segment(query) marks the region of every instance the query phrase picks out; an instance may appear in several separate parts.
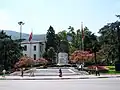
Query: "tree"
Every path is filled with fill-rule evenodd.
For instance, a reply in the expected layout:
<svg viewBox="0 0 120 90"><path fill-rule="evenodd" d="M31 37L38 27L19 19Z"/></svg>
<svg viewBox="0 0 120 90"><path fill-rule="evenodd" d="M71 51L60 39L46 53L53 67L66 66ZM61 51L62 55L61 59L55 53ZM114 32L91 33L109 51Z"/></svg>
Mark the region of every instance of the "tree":
<svg viewBox="0 0 120 90"><path fill-rule="evenodd" d="M59 52L64 52L69 53L74 52L72 51L76 50L76 47L79 45L77 44L76 46L77 41L76 43L76 33L74 32L74 28L71 26L69 26L68 31L69 29L68 33L66 30L61 31L57 34L59 38ZM69 51L70 51L71 52L69 52Z"/></svg>
<svg viewBox="0 0 120 90"><path fill-rule="evenodd" d="M5 35L7 34L3 31L1 31L0 34L0 65L2 66L3 64L3 68L7 70L10 68L12 68L14 65L19 59L20 56L21 58L22 52L22 47L20 46L20 42L15 40L13 40L12 41L11 36Z"/></svg>
<svg viewBox="0 0 120 90"><path fill-rule="evenodd" d="M98 53L100 49L100 45L98 41L97 42L97 38L94 42L93 40L92 47L92 51L94 54L95 64L98 64L97 59L97 51Z"/></svg>
<svg viewBox="0 0 120 90"><path fill-rule="evenodd" d="M64 31L59 32L57 35L59 39L59 43L58 46L59 44L58 48L59 52L64 52L68 53L69 51L69 46L68 35L66 30L62 30Z"/></svg>
<svg viewBox="0 0 120 90"><path fill-rule="evenodd" d="M100 49L100 44L99 43L96 35L90 31L89 30L85 25L84 32L84 39L83 44L84 42L83 46L84 44L84 51L91 51L89 52L94 53L95 59L95 63L97 63L97 53ZM69 30L69 35L72 36L72 40L70 44L71 44L70 48L70 52L71 50L72 52L76 50L80 50L82 46L82 29L81 32L79 28L76 33L75 31L74 33L74 28L73 27L69 27L70 31Z"/></svg>
<svg viewBox="0 0 120 90"><path fill-rule="evenodd" d="M48 58L50 61L50 62L55 64L56 62L56 55L55 51L53 47L50 47L47 52Z"/></svg>
<svg viewBox="0 0 120 90"><path fill-rule="evenodd" d="M56 44L56 48L57 48L56 52L58 53L60 48L58 47L60 47L60 43L61 39L59 35L57 33L56 36L56 42L55 40Z"/></svg>
<svg viewBox="0 0 120 90"><path fill-rule="evenodd" d="M69 45L68 41L61 41L60 43L59 52L62 52L69 53Z"/></svg>
<svg viewBox="0 0 120 90"><path fill-rule="evenodd" d="M43 58L48 59L48 56L46 51L45 51L42 56Z"/></svg>
<svg viewBox="0 0 120 90"><path fill-rule="evenodd" d="M49 63L48 62L47 60L43 58L40 58L36 60L35 63L41 65L45 66Z"/></svg>
<svg viewBox="0 0 120 90"><path fill-rule="evenodd" d="M34 65L34 60L32 58L25 56L21 56L23 57L20 57L19 61L15 63L14 67L17 69L22 67L26 67L29 66Z"/></svg>
<svg viewBox="0 0 120 90"><path fill-rule="evenodd" d="M70 54L74 52L76 50L80 50L82 45L81 46L82 42L82 31L79 30L81 29L76 30L76 32L75 32L73 27L71 26L70 25L68 29L69 31L68 32L65 30L62 31L57 34L59 38L60 42L61 41L67 42L69 46L69 49L70 53L69 51ZM85 36L84 41L84 50L92 49L93 45L92 44L93 41L96 41L93 39L98 37L94 35L95 34L90 31L89 30L86 26L84 29L84 36L85 34L84 38Z"/></svg>
<svg viewBox="0 0 120 90"><path fill-rule="evenodd" d="M77 36L74 30L74 27L70 26L69 26L68 30L70 31L67 33L68 35L69 36L73 39L70 41L72 46L76 48L77 48L76 41L77 41L76 36Z"/></svg>
<svg viewBox="0 0 120 90"><path fill-rule="evenodd" d="M106 60L107 64L108 64L112 63L110 62L115 63L120 55L119 54L119 48L118 50L119 46L118 48L119 44L118 35L119 37L118 32L117 26L118 27L120 24L120 22L116 21L118 22L109 23L101 28L99 31L99 32L101 35L99 38L101 44L103 48L102 49L106 55L105 62Z"/></svg>
<svg viewBox="0 0 120 90"><path fill-rule="evenodd" d="M46 51L51 47L52 47L56 50L55 51L57 50L56 43L56 37L55 32L52 26L51 25L47 31L46 40L47 38L46 47Z"/></svg>
<svg viewBox="0 0 120 90"><path fill-rule="evenodd" d="M65 30L62 31L57 34L59 41L60 45L59 46L59 51L63 52L67 52L67 53L71 54L75 51L77 50L81 50L82 46L82 30L78 29L78 31L77 29L75 33L74 28L75 27L69 26L68 30L69 30L68 32ZM98 51L99 51L101 46L100 45L98 37L93 33L85 26L84 31L84 43L83 41L84 45L83 43L84 47L84 51L91 51L89 52L96 54L94 55L95 57L95 61L97 64L97 59Z"/></svg>
<svg viewBox="0 0 120 90"><path fill-rule="evenodd" d="M81 29L78 29L76 35L76 48L78 49L82 48L80 47L81 43L81 35L82 37L80 30Z"/></svg>
<svg viewBox="0 0 120 90"><path fill-rule="evenodd" d="M58 34L57 34L60 39L60 41L67 41L67 31L65 30L58 32Z"/></svg>
<svg viewBox="0 0 120 90"><path fill-rule="evenodd" d="M85 62L90 61L92 60L94 56L93 53L88 52L90 51L85 51L77 50L73 52L70 57L70 61L73 63L81 63Z"/></svg>
<svg viewBox="0 0 120 90"><path fill-rule="evenodd" d="M89 30L86 26L84 29L84 43L83 41L84 45L84 50L88 50L92 49L93 45L92 45L95 40L96 42L96 36L90 31Z"/></svg>

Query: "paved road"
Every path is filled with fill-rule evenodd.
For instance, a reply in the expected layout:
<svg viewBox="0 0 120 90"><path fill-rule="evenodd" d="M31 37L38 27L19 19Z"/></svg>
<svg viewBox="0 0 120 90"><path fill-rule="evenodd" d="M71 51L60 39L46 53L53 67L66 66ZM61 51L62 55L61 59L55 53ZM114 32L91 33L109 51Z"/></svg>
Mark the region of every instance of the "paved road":
<svg viewBox="0 0 120 90"><path fill-rule="evenodd" d="M108 78L104 79L87 79L71 80L1 80L0 83L0 90L120 90L120 78Z"/></svg>

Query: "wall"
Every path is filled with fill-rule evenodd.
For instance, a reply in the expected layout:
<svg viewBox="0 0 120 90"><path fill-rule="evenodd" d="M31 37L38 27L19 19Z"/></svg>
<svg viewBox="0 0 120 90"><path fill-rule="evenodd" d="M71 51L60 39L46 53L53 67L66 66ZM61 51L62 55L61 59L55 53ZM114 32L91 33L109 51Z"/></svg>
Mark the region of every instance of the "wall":
<svg viewBox="0 0 120 90"><path fill-rule="evenodd" d="M26 53L27 55L28 56L32 58L34 58L34 54L36 54L36 59L40 58L41 57L42 57L43 52L44 54L45 48L45 43L41 42L31 42L31 44L28 42L22 42L22 44L23 48L26 44L27 48L27 51L23 51L24 56ZM36 51L34 51L34 46L36 46Z"/></svg>

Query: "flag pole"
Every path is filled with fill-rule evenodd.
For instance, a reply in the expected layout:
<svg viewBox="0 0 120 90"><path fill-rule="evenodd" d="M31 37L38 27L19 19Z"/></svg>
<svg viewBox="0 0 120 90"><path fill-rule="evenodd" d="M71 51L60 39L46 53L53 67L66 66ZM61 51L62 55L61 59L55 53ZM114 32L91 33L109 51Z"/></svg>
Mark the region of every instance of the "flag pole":
<svg viewBox="0 0 120 90"><path fill-rule="evenodd" d="M31 55L31 40L29 38L30 48L30 58L32 58Z"/></svg>
<svg viewBox="0 0 120 90"><path fill-rule="evenodd" d="M82 36L81 49L82 50L84 51L84 31L83 26L83 22L81 22L81 28Z"/></svg>
<svg viewBox="0 0 120 90"><path fill-rule="evenodd" d="M82 38L82 47L81 45L82 49L80 50L84 51L84 33L83 22L81 22L81 26ZM82 60L82 66L84 62L84 59L82 57L83 62Z"/></svg>
<svg viewBox="0 0 120 90"><path fill-rule="evenodd" d="M32 59L31 54L31 46L32 34L33 33L32 31L29 37L30 49L30 56Z"/></svg>

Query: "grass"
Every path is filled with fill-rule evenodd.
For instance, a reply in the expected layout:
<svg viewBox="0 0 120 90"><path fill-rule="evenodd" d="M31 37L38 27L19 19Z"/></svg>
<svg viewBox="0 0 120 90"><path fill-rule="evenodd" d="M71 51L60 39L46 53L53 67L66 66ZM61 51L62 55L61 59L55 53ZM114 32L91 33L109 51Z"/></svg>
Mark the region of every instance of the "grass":
<svg viewBox="0 0 120 90"><path fill-rule="evenodd" d="M104 74L120 74L120 71L115 71L115 66L104 66L110 70Z"/></svg>
<svg viewBox="0 0 120 90"><path fill-rule="evenodd" d="M108 74L120 74L120 71L110 70L109 69Z"/></svg>
<svg viewBox="0 0 120 90"><path fill-rule="evenodd" d="M115 66L104 66L110 70L115 70Z"/></svg>

